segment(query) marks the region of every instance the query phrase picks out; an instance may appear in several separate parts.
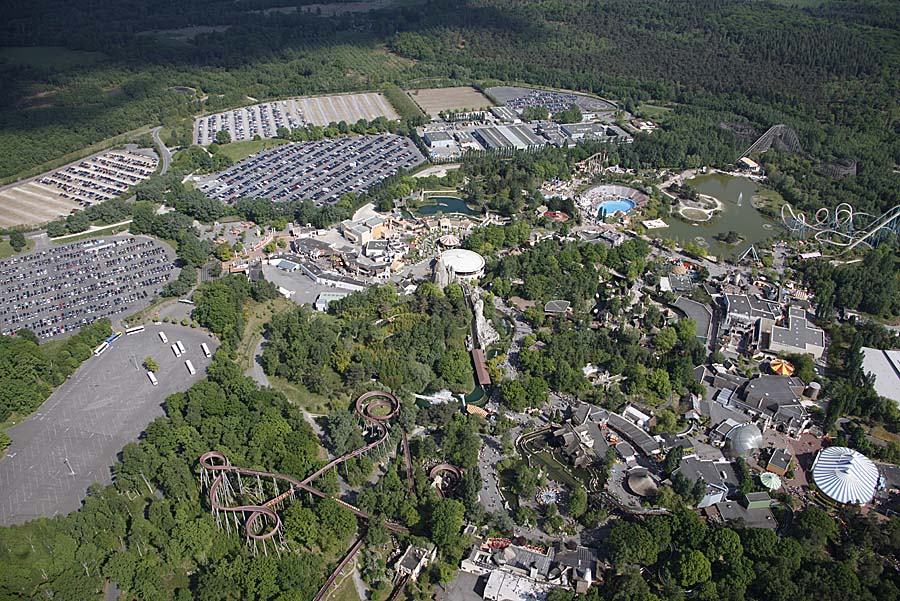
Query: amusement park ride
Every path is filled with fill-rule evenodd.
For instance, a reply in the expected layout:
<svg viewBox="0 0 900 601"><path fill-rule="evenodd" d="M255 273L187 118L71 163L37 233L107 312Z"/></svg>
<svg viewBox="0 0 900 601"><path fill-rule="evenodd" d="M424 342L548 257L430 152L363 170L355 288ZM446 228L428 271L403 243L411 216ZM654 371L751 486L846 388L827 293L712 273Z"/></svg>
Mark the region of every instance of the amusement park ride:
<svg viewBox="0 0 900 601"><path fill-rule="evenodd" d="M781 217L785 227L795 235L804 239L812 236L814 240L820 243L835 247L841 252L847 252L861 245L871 247L880 241L900 235L900 204L877 217L863 212L856 212L853 206L848 203L842 203L833 209L821 208L809 219L803 212L796 212L788 205L782 205Z"/></svg>
<svg viewBox="0 0 900 601"><path fill-rule="evenodd" d="M355 411L362 427L372 441L359 448L332 460L301 481L289 475L234 466L222 452L210 451L200 456L201 486L206 491L210 507L219 529L243 534L255 553L261 549L264 554L268 554L270 547L276 554L287 548L284 538L283 525L276 508L292 500L301 492L320 498L332 498L359 518L368 521L371 516L358 508L313 486L313 481L328 471L352 458L376 450L385 452L390 435L389 424L399 411L401 402L391 393L376 390L364 393L355 402ZM458 468L447 463L440 463L431 470L430 477L444 483L436 489L442 497L459 482L462 474ZM314 601L322 601L341 572L363 546L363 537L358 537L319 591ZM410 492L415 491L408 441L404 431L401 440ZM395 533L405 533L409 530L400 524L385 519L385 527ZM397 579L391 599L395 599L408 581L408 577Z"/></svg>
<svg viewBox="0 0 900 601"><path fill-rule="evenodd" d="M803 239L812 236L816 242L835 247L839 253L850 251L861 245L869 247L885 239L896 238L900 231L900 204L877 217L865 212L857 212L851 204L845 202L838 205L833 209L823 208L816 211L810 219L803 212L795 212L789 205L783 205L781 211L782 222L791 233ZM749 147L740 157L762 154L773 147L792 152L802 152L797 134L789 125L778 124L772 126ZM746 252L741 260L747 257Z"/></svg>

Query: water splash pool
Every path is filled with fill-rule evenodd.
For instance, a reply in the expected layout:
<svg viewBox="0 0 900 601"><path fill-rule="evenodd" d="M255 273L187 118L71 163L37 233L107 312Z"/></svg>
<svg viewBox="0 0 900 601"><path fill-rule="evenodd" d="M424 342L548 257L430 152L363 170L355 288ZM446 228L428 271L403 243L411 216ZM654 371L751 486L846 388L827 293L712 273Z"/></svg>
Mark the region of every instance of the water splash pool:
<svg viewBox="0 0 900 601"><path fill-rule="evenodd" d="M636 207L635 203L630 200L621 197L620 199L603 201L599 204L598 211L599 216L605 215L610 216L617 212L627 213Z"/></svg>

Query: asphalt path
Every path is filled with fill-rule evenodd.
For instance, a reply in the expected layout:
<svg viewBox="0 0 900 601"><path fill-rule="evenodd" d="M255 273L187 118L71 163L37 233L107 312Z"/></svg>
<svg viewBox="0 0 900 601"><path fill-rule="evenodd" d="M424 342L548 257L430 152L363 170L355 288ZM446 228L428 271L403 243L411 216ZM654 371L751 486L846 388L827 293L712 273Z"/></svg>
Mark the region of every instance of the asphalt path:
<svg viewBox="0 0 900 601"><path fill-rule="evenodd" d="M172 157L171 153L164 143L162 141L159 135L162 126L156 126L151 132L154 140L161 155L160 158L162 162L162 167L160 172L160 176L166 174L170 166Z"/></svg>
<svg viewBox="0 0 900 601"><path fill-rule="evenodd" d="M211 360L202 353L199 345L205 341L213 352L219 343L202 330L168 324L146 326L145 332L119 338L103 355L90 357L67 381L62 384L36 412L8 431L12 442L0 464L0 525L20 524L40 516L50 517L79 509L88 486L96 482L105 485L111 482L111 468L124 445L135 440L152 420L163 415L163 401L171 394L186 390L202 378ZM159 364L158 386L153 386L141 364L148 355ZM180 339L186 348L185 356L175 357L170 346ZM186 358L192 361L197 373L191 376L185 365ZM158 336L159 330L166 333L169 343L164 345Z"/></svg>

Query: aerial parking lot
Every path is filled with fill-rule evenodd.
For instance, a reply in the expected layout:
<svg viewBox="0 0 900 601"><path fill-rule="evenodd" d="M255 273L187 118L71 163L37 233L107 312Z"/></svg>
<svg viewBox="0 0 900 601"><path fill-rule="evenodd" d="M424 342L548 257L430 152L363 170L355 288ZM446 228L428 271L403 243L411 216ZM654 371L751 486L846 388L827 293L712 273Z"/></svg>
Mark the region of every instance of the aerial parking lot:
<svg viewBox="0 0 900 601"><path fill-rule="evenodd" d="M283 127L294 129L308 125L325 126L333 122L355 123L362 118L369 122L381 116L393 121L400 118L383 95L378 93L360 93L289 99L258 104L197 118L194 124L194 144L207 145L215 141L217 132L225 130L230 133L232 141L252 140L257 135L264 139L276 137L277 129Z"/></svg>
<svg viewBox="0 0 900 601"><path fill-rule="evenodd" d="M233 165L223 172L200 178L198 188L208 196L230 203L240 198L266 198L276 201L287 201L308 199L320 204L337 201L344 193L361 193L402 169L410 169L424 162L425 158L412 141L405 137L386 134L375 136L359 136L283 145L259 152Z"/></svg>
<svg viewBox="0 0 900 601"><path fill-rule="evenodd" d="M27 182L0 189L0 227L41 224L69 214L74 210L120 196L130 188L149 178L156 170L158 159L151 152L121 151L117 150L99 154Z"/></svg>
<svg viewBox="0 0 900 601"><path fill-rule="evenodd" d="M72 334L80 327L105 317L112 317L126 312L133 313L149 305L174 274L175 253L171 248L150 238L141 236L121 236L73 243L34 252L0 261L0 334L9 335L23 328L31 329L39 338L47 339Z"/></svg>
<svg viewBox="0 0 900 601"><path fill-rule="evenodd" d="M485 90L489 95L500 103L520 113L527 107L546 107L551 114L563 111L575 104L585 113L605 113L615 111L616 105L602 99L582 94L560 91L555 91L513 86L497 86Z"/></svg>
<svg viewBox="0 0 900 601"><path fill-rule="evenodd" d="M7 431L13 441L4 458L0 459L0 525L18 524L42 516L54 516L78 509L91 483L110 484L112 468L123 445L136 440L151 420L164 415L163 402L167 396L187 389L202 378L211 361L200 348L204 342L213 354L219 343L205 331L170 324L146 326L144 332L120 337L101 356L92 356L31 416ZM142 364L148 355L158 364L157 385L152 384ZM181 357L176 357L170 347L177 341L181 341L186 351ZM191 374L184 362L189 359L196 373ZM165 332L168 342L164 344L158 335Z"/></svg>

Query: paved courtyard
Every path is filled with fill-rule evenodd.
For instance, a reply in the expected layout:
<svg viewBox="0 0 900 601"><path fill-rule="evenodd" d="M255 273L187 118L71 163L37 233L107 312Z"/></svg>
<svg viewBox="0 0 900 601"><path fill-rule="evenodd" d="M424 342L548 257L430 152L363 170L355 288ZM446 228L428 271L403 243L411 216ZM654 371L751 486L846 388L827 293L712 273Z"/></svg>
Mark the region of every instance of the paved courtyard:
<svg viewBox="0 0 900 601"><path fill-rule="evenodd" d="M202 378L211 359L205 357L200 348L202 341L214 352L218 344L206 331L168 324L147 326L145 332L120 338L103 355L90 357L35 413L8 431L13 441L0 463L0 525L19 524L38 517L68 513L79 508L87 489L93 483L110 484L111 470L122 447L129 442L136 440L149 422L164 414L162 405L166 396L185 390ZM152 386L141 364L148 355L159 364L158 386ZM176 358L170 347L178 339L187 347L184 357ZM188 358L198 373L190 375L184 363ZM164 345L157 334L164 331L170 343Z"/></svg>

